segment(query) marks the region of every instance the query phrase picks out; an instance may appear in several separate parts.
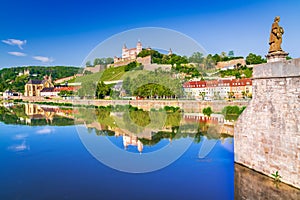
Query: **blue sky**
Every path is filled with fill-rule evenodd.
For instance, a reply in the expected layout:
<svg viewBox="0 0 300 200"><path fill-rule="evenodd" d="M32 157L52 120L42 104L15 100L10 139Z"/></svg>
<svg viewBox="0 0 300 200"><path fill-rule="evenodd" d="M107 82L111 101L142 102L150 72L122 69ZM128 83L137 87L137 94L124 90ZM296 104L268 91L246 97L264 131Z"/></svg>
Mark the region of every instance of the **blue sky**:
<svg viewBox="0 0 300 200"><path fill-rule="evenodd" d="M233 50L236 55L246 56L250 52L262 55L266 54L268 50L268 42L271 25L275 16L280 15L281 19L280 25L285 29L282 48L295 58L300 57L300 20L300 1L296 0L281 1L277 0L234 0L230 1L212 0L159 1L155 0L149 1L136 0L126 1L113 0L107 1L94 0L76 1L67 0L63 1L49 0L38 1L34 0L1 0L0 25L0 67L35 65L71 65L80 66L85 58L93 48L106 39L116 34L133 28L150 27L161 27L175 30L187 35L195 40L204 47L207 52L213 54Z"/></svg>

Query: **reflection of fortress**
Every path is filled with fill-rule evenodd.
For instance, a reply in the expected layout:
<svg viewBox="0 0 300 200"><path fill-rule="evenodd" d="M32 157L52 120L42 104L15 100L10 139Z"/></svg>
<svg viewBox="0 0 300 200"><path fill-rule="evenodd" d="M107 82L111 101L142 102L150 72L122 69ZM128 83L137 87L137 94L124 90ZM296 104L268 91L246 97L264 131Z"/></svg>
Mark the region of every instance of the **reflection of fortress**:
<svg viewBox="0 0 300 200"><path fill-rule="evenodd" d="M133 146L137 146L138 151L141 153L143 149L143 145L141 141L140 140L139 141L137 137L133 136L131 136L123 135L123 144L125 149L128 149L126 148L130 145Z"/></svg>
<svg viewBox="0 0 300 200"><path fill-rule="evenodd" d="M145 143L143 145L142 141L153 141L151 140L157 141L159 137L153 137L157 134L162 134L160 139L169 138L169 141L172 142L172 138L167 137L165 133L170 133L170 137L174 133L171 127L163 127L159 129L155 130L148 128L144 128L142 132L137 133L133 133L123 128L117 127L112 127L108 125L102 124L96 121L86 125L87 128L94 128L101 131L105 131L108 130L114 132L115 137L122 137L124 149L130 146L135 146L139 152L142 152L144 147ZM224 133L229 135L233 135L233 126L227 126L223 115L219 114L212 114L211 117L204 116L203 114L197 113L185 113L180 124L183 126L192 124L196 124L196 125L191 127L187 126L179 131L193 137L199 132L197 125L202 126L198 124L205 124L203 131L207 131L211 126L211 130L215 130L217 134ZM122 117L122 113L109 113L114 116Z"/></svg>

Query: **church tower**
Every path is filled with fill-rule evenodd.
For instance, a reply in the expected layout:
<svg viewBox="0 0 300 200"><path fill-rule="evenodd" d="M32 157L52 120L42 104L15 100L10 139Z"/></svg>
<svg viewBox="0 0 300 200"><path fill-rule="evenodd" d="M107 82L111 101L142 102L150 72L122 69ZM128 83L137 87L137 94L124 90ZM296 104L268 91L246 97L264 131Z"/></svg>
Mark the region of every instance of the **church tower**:
<svg viewBox="0 0 300 200"><path fill-rule="evenodd" d="M136 54L138 55L142 50L142 44L139 40L136 47Z"/></svg>
<svg viewBox="0 0 300 200"><path fill-rule="evenodd" d="M124 44L122 50L122 59L128 58L129 56L128 48L127 48L126 44Z"/></svg>

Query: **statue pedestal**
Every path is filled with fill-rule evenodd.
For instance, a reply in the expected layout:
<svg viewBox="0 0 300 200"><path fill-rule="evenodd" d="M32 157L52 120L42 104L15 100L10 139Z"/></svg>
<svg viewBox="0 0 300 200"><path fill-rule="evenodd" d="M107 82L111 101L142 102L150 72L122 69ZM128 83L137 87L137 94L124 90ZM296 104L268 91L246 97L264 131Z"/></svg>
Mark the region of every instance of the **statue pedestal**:
<svg viewBox="0 0 300 200"><path fill-rule="evenodd" d="M266 55L267 60L267 64L268 63L272 62L285 61L287 56L288 56L289 53L288 53L284 51L275 51L277 52L273 52Z"/></svg>

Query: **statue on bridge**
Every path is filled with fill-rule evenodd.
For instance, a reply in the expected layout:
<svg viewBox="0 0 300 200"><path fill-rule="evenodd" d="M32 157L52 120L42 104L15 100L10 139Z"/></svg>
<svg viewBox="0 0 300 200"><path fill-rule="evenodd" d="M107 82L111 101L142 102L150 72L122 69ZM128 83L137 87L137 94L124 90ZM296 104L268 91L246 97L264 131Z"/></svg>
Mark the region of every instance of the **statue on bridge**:
<svg viewBox="0 0 300 200"><path fill-rule="evenodd" d="M270 45L269 52L270 53L278 51L282 51L281 45L282 41L282 35L284 34L284 30L283 28L279 26L278 22L280 21L280 17L278 16L276 16L272 25L270 37L269 44Z"/></svg>
<svg viewBox="0 0 300 200"><path fill-rule="evenodd" d="M288 54L289 53L284 52L281 47L282 41L282 37L284 33L284 29L283 28L279 26L280 17L278 16L276 16L272 25L269 42L270 47L269 50L268 55L266 55L267 59L267 62L274 62L281 61L285 61Z"/></svg>

